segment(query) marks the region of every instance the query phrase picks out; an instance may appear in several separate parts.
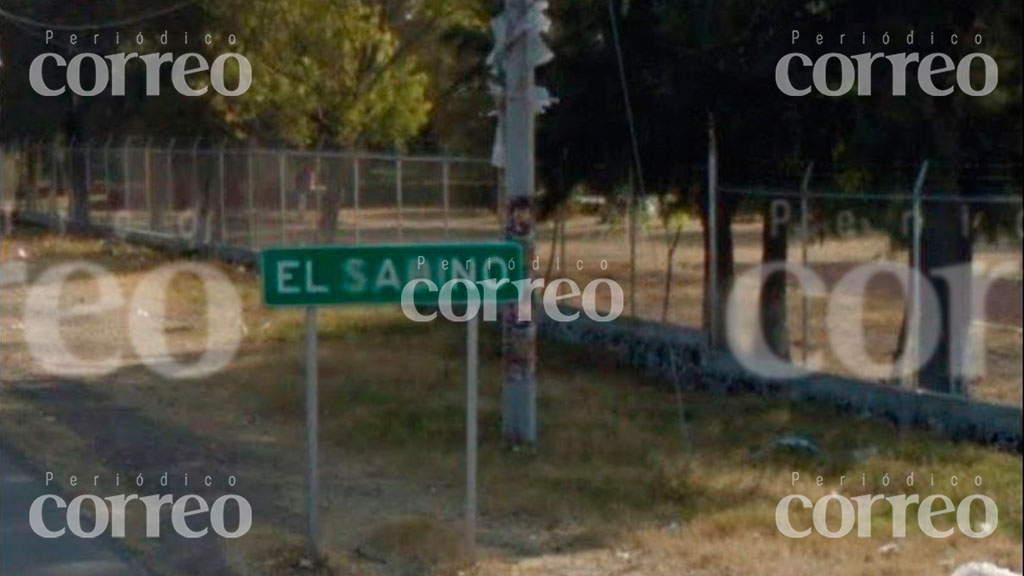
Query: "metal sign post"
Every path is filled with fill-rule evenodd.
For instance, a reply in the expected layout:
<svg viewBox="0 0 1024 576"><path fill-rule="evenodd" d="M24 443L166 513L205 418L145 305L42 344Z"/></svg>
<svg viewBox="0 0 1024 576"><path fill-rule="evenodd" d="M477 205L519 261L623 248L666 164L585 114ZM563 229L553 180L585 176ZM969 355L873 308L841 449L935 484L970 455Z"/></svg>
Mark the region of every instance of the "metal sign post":
<svg viewBox="0 0 1024 576"><path fill-rule="evenodd" d="M318 357L317 307L355 304L395 304L401 302L404 287L414 280L429 279L439 286L452 279L465 279L477 284L490 280L506 279L510 282L490 292L483 291L498 302L518 301L518 290L512 283L526 278L521 247L516 243L500 243L417 245L337 246L305 248L277 248L264 251L261 256L264 303L272 307L300 307L305 309L305 381L307 452L307 532L309 553L313 559L320 559L318 451ZM478 413L479 395L479 311L467 321L466 414L466 468L465 537L469 550L475 549L477 522ZM412 293L416 304L438 305L439 291L424 289ZM469 294L467 290L451 290L452 302L465 302Z"/></svg>
<svg viewBox="0 0 1024 576"><path fill-rule="evenodd" d="M478 404L479 390L478 386L479 346L479 314L472 317L467 323L466 375L467 397L466 420L466 495L465 526L467 545L470 551L475 550L476 540L477 500L477 484L478 416Z"/></svg>
<svg viewBox="0 0 1024 576"><path fill-rule="evenodd" d="M305 381L307 453L307 532L309 555L315 559L320 559L319 547L318 494L318 419L318 350L317 307L310 306L305 309Z"/></svg>

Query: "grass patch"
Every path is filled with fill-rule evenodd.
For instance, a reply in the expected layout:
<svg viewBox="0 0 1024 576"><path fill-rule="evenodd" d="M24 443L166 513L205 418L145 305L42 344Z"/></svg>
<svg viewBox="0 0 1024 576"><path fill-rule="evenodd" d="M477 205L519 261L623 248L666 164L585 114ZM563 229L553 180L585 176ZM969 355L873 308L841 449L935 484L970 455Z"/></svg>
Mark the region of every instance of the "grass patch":
<svg viewBox="0 0 1024 576"><path fill-rule="evenodd" d="M684 394L687 437L681 431L674 398L628 370L595 363L591 357L543 344L539 379L541 444L534 452L509 451L500 438L500 363L497 330L483 331L481 434L481 481L488 493L502 496L484 501L489 514L525 516L545 524L569 520L600 524L623 518L694 519L711 515L744 516L748 521L732 525L737 533L754 525L773 530L774 506L788 492L898 495L907 491L900 483L913 471L922 495L942 492L957 502L974 492L973 477L982 476L986 493L999 497L1001 531L1020 537L1020 457L975 444L950 442L926 431L902 431L875 421L858 419L826 406L785 402L751 395L723 398L697 392ZM440 323L413 327L387 309L367 308L333 315L329 325L335 336L324 343L321 353L321 416L325 439L341 448L386 456L416 476L458 478L464 445L463 334L461 326ZM303 405L299 343L283 337L288 353L271 374L247 373L245 389L263 415L301 424ZM807 439L821 450L815 453L773 447L773 440L791 436ZM881 511L874 520L880 529L892 519ZM802 480L795 490L790 487L791 472L799 472ZM965 480L958 488L948 484L954 474ZM818 474L826 478L824 490L813 485ZM253 361L253 371L267 370L266 362ZM265 351L253 350L254 357L266 357Z"/></svg>
<svg viewBox="0 0 1024 576"><path fill-rule="evenodd" d="M1000 508L997 534L985 540L931 541L919 535L914 521L905 545L918 551L892 564L892 573L914 573L914 561L929 562L947 547L966 559L989 558L1020 569L1021 513L1021 456L985 446L950 441L929 432L900 430L816 404L797 404L751 395L722 397L693 391L683 394L684 427L674 395L629 369L562 345L541 342L538 390L540 443L535 450L510 450L500 435L500 331L487 324L481 332L480 483L484 543L509 556L634 546L658 550L668 562L710 573L808 574L792 558L836 575L833 565L866 566L891 529L891 515L882 506L872 520L873 539L830 541L816 536L796 543L780 537L774 523L775 507L781 497L798 491L814 500L833 491L850 496L862 494L943 493L956 502L977 491L991 496ZM460 555L449 532L460 511L464 439L464 327L444 322L412 324L394 307L324 309L320 315L320 409L324 494L345 486L337 503L324 509L325 524L338 527L334 547L351 554L353 540L373 544L385 555L405 555L401 565L424 574ZM138 402L161 417L226 441L246 442L259 435L261 460L247 464L263 474L286 477L283 461L295 469L281 483L296 507L301 506L301 429L303 421L302 311L267 311L262 305L254 272L220 265L239 290L247 332L240 355L223 371L198 381L165 381L144 370L135 370L119 385L104 388L127 406ZM105 243L33 237L23 241L37 267L70 258L87 258L109 267L129 286L142 273L169 260L146 250L111 253ZM205 301L195 282L184 278L169 293L168 310L186 317ZM266 518L260 527L268 541L295 537ZM789 437L805 439L815 450L786 447L777 440ZM401 487L375 492L382 478ZM918 484L910 491L901 483L912 472ZM984 478L980 490L972 485L975 475ZM949 485L953 475L963 480L957 488ZM794 488L791 473L798 472L802 479Z"/></svg>

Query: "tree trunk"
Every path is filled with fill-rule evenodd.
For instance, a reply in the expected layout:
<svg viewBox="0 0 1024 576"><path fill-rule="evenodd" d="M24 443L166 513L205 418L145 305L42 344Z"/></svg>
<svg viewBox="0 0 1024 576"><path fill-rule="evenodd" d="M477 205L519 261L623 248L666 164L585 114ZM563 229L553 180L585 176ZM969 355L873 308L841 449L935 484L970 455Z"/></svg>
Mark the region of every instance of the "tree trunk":
<svg viewBox="0 0 1024 576"><path fill-rule="evenodd" d="M82 230L89 226L89 183L86 177L86 164L89 160L86 154L86 148L78 155L71 153L69 160L72 175L71 190L71 223L73 228Z"/></svg>
<svg viewBox="0 0 1024 576"><path fill-rule="evenodd" d="M569 217L564 214L560 222L560 254L559 261L560 267L566 265L567 261L567 225Z"/></svg>
<svg viewBox="0 0 1024 576"><path fill-rule="evenodd" d="M923 219L921 242L921 273L936 295L935 309L929 309L928 299L922 302L921 318L933 322L938 333L938 344L932 355L918 359L920 365L918 381L920 387L937 392L958 393L963 390L963 379L970 325L970 307L964 304L971 301L973 233L962 225L962 212L960 203L940 202L924 202L922 207ZM932 159L934 168L929 173L929 185L924 188L932 197L962 194L965 182L969 185L969 178L964 180L958 152L960 125L950 102L943 102L944 107L937 107L936 116L931 125ZM921 344L929 330L923 328L918 336L919 340L918 350L923 350ZM936 274L944 269L943 276ZM953 306L958 299L961 305Z"/></svg>
<svg viewBox="0 0 1024 576"><path fill-rule="evenodd" d="M68 183L70 206L69 223L72 229L85 229L89 224L89 183L86 177L89 146L80 144L80 151L77 155L71 146L75 143L87 142L88 135L84 120L90 110L84 100L73 96L71 100L71 107L63 125L66 141L70 143L67 148L67 169L70 173Z"/></svg>
<svg viewBox="0 0 1024 576"><path fill-rule="evenodd" d="M711 328L711 310L713 301L717 304L717 328L715 332L719 339L711 344L715 348L724 348L726 344L726 330L725 307L734 280L734 261L732 231L731 232L732 208L719 202L717 224L717 243L718 247L717 262L717 281L718 297L713 300L711 290L711 248L709 222L706 207L702 211L702 233L705 256L704 261L704 270L703 329L708 332Z"/></svg>
<svg viewBox="0 0 1024 576"><path fill-rule="evenodd" d="M788 360L790 356L787 310L787 273L781 270L768 274L763 274L759 305L760 322L764 333L765 342L769 350L779 358ZM788 251L788 229L786 225L774 226L771 203L766 203L763 213L762 264L765 268L786 262Z"/></svg>
<svg viewBox="0 0 1024 576"><path fill-rule="evenodd" d="M35 212L38 208L38 196L39 192L38 179L38 172L41 164L38 160L34 144L25 144L22 151L25 168L24 187L23 192L26 196L26 203L25 208L27 212Z"/></svg>
<svg viewBox="0 0 1024 576"><path fill-rule="evenodd" d="M154 166L153 149L147 144L144 154L144 170L145 178L144 183L150 215L150 230L159 232L163 230L164 211L163 204L165 195L156 190L154 185L153 170L162 170L164 166Z"/></svg>
<svg viewBox="0 0 1024 576"><path fill-rule="evenodd" d="M25 170L23 153L21 147L13 146L4 149L5 154L0 155L1 164L0 169L0 210L2 210L2 219L1 223L4 237L10 235L12 231L13 213L19 205L19 198L22 193L21 188Z"/></svg>
<svg viewBox="0 0 1024 576"><path fill-rule="evenodd" d="M930 357L922 358L919 376L919 386L933 391L949 393L961 393L964 389L963 375L967 357L967 345L971 322L969 305L953 306L954 300L970 301L972 274L970 265L973 254L971 235L962 233L961 212L956 206L935 202L924 206L924 227L922 233L922 273L934 290L937 297L936 310L927 309L927 301L922 303L922 318L932 317L937 320L939 335L937 348ZM941 278L935 273L945 268Z"/></svg>
<svg viewBox="0 0 1024 576"><path fill-rule="evenodd" d="M66 177L69 200L69 207L68 224L72 230L84 230L88 224L89 192L86 177L86 162L88 162L85 147L81 147L78 153L69 144L67 148L66 169L68 173ZM81 142L80 135L76 132L69 134L68 142Z"/></svg>
<svg viewBox="0 0 1024 576"><path fill-rule="evenodd" d="M342 207L345 192L351 173L352 160L341 158L327 160L324 168L326 189L324 193L318 229L319 242L328 243L336 242L339 212Z"/></svg>
<svg viewBox="0 0 1024 576"><path fill-rule="evenodd" d="M212 190L214 183L215 162L202 162L196 155L194 168L196 183L195 212L195 235L194 242L196 246L206 246L211 240L210 230L211 209L213 195Z"/></svg>

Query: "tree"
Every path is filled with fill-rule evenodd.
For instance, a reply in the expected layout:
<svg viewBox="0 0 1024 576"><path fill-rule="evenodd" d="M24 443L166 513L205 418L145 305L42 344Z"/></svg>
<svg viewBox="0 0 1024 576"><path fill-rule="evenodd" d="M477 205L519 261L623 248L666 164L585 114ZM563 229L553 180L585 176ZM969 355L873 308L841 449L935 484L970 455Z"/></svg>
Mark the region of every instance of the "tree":
<svg viewBox="0 0 1024 576"><path fill-rule="evenodd" d="M409 145L414 148L451 151L474 156L484 155L491 147L494 135L493 124L487 117L493 107L493 100L487 90L487 70L484 60L491 46L490 30L488 24L491 14L487 3L476 0L383 0L382 6L390 26L398 37L401 45L394 58L412 57L429 76L427 97L433 104L429 120L418 135Z"/></svg>
<svg viewBox="0 0 1024 576"><path fill-rule="evenodd" d="M687 189L703 216L707 214L706 188L686 187L686 174L706 159L709 119L713 119L721 175L730 182L795 189L807 164L823 167L816 189L907 192L922 159L931 157L933 169L925 192L954 198L1019 189L1019 171L996 185L975 166L1004 162L1018 166L1021 158L1020 4L1004 0L970 2L881 2L759 0L754 2L658 1L614 3L620 17L627 77L633 101L648 188L658 194ZM604 0L583 0L555 5L557 58L546 78L562 101L541 126L542 174L548 192L562 196L578 184L606 194L628 181L630 160L623 112L615 81ZM870 22L866 47L848 42L841 52L946 52L956 61L979 48L966 41L953 48L947 38L984 36L983 51L999 61L999 88L989 97L972 98L959 93L938 99L913 90L906 96L885 95L886 76L878 71L875 94L866 98L853 92L837 97L814 94L799 98L787 97L775 88L774 71L781 55L795 50L788 36L793 29L822 34L832 42L819 46L811 39L798 47L813 60L837 49L839 34L853 35L850 22ZM939 350L922 372L926 386L942 390L958 388L950 379L952 367L959 366L967 324L951 317L954 297L935 275L939 269L968 262L975 234L1012 224L1006 215L979 205L967 207L967 234L952 234L964 226L961 207L947 201L925 204L924 272L934 277L940 305L931 315L943 318ZM760 311L772 349L784 356L788 343L783 274L766 277ZM732 267L730 220L740 210L768 213L768 202L720 195L718 285L723 292L729 288ZM763 263L768 265L786 260L787 228L763 235ZM896 239L902 223L883 202L855 205L861 215L885 222ZM816 203L822 213L850 208L850 201ZM918 43L906 47L903 36L916 29ZM933 47L925 40L933 31L940 42ZM893 38L891 47L880 39L886 31ZM969 271L959 282L969 284ZM705 216L705 247L709 243Z"/></svg>
<svg viewBox="0 0 1024 576"><path fill-rule="evenodd" d="M320 145L398 147L414 136L426 122L431 106L425 95L428 77L412 58L394 58L401 47L379 7L356 0L302 0L285 3L268 0L211 3L210 9L221 19L234 21L237 28L238 48L251 61L255 80L244 98L217 97L214 104L240 136L275 137L300 146Z"/></svg>
<svg viewBox="0 0 1024 576"><path fill-rule="evenodd" d="M797 104L765 89L773 86L774 64L763 45L778 41L778 37L761 39L750 31L776 30L803 5L796 2L693 2L614 2L613 8L620 21L627 83L632 97L647 189L660 196L676 192L683 203L699 208L706 249L710 245L706 180L693 187L694 166L704 167L708 153L708 134L713 132L720 147L719 161L733 178L752 173L744 158L766 151L782 160L792 156L796 130L777 122L778 116L795 109ZM562 103L545 119L540 139L542 176L550 205L557 205L573 187L581 184L598 193L611 194L629 181L631 159L623 105L614 63L606 0L593 0L556 4L556 58L546 78ZM720 295L728 294L734 272L730 220L739 208L735 197L723 195L719 199L717 284ZM705 290L705 328L711 317L711 289ZM705 262L705 286L709 286L710 261ZM724 323L725 315L720 308L716 316ZM717 298L719 307L724 306L726 297Z"/></svg>
<svg viewBox="0 0 1024 576"><path fill-rule="evenodd" d="M222 20L233 21L239 46L252 64L255 81L244 98L217 97L214 104L239 137L280 138L299 146L333 145L348 148L365 147L401 148L425 126L432 106L427 98L428 75L419 69L415 58L402 54L398 37L389 26L382 7L359 0L299 0L287 3L270 0L211 2L209 9ZM319 226L322 241L331 242L336 234L337 215L348 179L348 164L332 162L326 170L327 187Z"/></svg>
<svg viewBox="0 0 1024 576"><path fill-rule="evenodd" d="M997 164L1008 163L1019 166L1022 155L1021 137L1020 3L998 0L968 3L950 0L939 2L911 2L900 11L887 2L824 3L830 22L871 21L879 33L890 30L901 51L942 52L958 63L966 54L980 51L992 57L999 65L999 84L994 93L977 99L955 89L949 96L935 97L910 89L905 97L881 93L868 98L848 96L845 104L859 120L851 126L843 148L833 159L850 166L878 163L885 166L917 165L926 157L931 163L923 191L935 200L923 203L922 259L920 271L937 295L936 308L922 310L923 316L937 322L938 347L924 362L918 374L920 386L939 392L963 392L965 388L961 379L971 318L957 315L956 301L969 302L971 298L973 244L978 233L995 233L1006 222L1001 207L971 203L972 196L1020 191L1020 175L998 174ZM864 176L868 185L907 192L913 176L897 170L900 183L878 170ZM903 241L900 218L896 218L890 230L894 240ZM979 33L984 39L981 47L970 41L951 43L952 35L971 40ZM890 52L877 38L867 49ZM905 38L913 30L917 36L916 45L907 47ZM936 38L934 46L926 42L932 33ZM878 208L866 209L877 217ZM934 334L918 334L923 339Z"/></svg>

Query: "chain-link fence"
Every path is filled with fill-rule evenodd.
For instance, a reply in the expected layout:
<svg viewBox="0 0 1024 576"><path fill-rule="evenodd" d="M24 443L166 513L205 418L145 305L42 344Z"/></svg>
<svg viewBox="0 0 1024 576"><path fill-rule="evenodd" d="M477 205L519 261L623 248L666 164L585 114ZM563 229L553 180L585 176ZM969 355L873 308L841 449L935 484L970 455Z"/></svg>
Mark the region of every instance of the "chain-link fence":
<svg viewBox="0 0 1024 576"><path fill-rule="evenodd" d="M718 290L723 316L733 303L743 306L739 334L756 335L755 325L768 323L761 300L766 290L775 289L766 300L782 302L774 320L784 335L778 350L798 367L896 386L927 386L923 354L916 349L934 308L928 306L931 291L941 293L947 281L941 265L930 261L927 246L959 235L967 239L959 247L968 263L969 295L949 292L953 307L967 318L959 356L966 358L955 394L1020 406L1022 402L1021 281L1021 209L1020 166L990 164L961 178L967 192L943 194L940 183L950 181L949 169L923 162L902 166L795 166L783 171L775 167L756 178L758 185L731 184L725 173L716 191L719 211L728 212L728 244L712 243L706 234L707 170L691 166L694 188L631 201L628 189L615 197L578 195L539 225L536 252L543 277L569 277L582 286L598 278L613 278L624 288L626 316L703 331L710 322L704 299L708 249L727 253L732 279ZM791 268L783 275L782 290L765 286L764 266L783 263ZM884 172L887 185L875 187L861 174L865 171ZM810 283L796 277L803 269Z"/></svg>
<svg viewBox="0 0 1024 576"><path fill-rule="evenodd" d="M717 209L728 212L728 246L706 235L707 169L692 167L693 188L634 200L625 189L617 196L578 194L536 225L534 275L548 279L569 278L582 287L599 278L614 279L626 294L624 315L699 331L710 324L704 288L710 274L705 252L727 253L733 280L716 291L723 301L731 297L748 306L744 321L754 326L765 288L763 275L750 282L748 273L779 260L807 271L819 287L786 273L782 291L769 297L782 303L783 350L794 365L896 385L919 385L919 373L906 374L901 365L919 351L904 348L919 344L927 294L914 271L930 264L922 239L931 230L931 244L958 233L969 238L965 255L973 285L968 304L964 388L954 392L1015 405L1022 404L1020 166L989 166L970 175L971 194L938 194L934 183L950 180L941 166L921 164L867 168L886 173L890 187L872 189L862 172L845 167L797 167L757 179L758 186L724 184L715 187ZM154 235L190 246L257 249L272 245L490 240L503 237L499 173L484 159L218 147L135 141L64 146L36 142L5 145L3 152L3 209L58 227L80 223ZM882 270L859 287L849 279L867 266ZM608 310L609 298L599 291L598 308Z"/></svg>
<svg viewBox="0 0 1024 576"><path fill-rule="evenodd" d="M59 226L80 225L107 227L118 233L146 233L213 248L251 248L331 241L336 243L494 239L500 235L498 175L485 159L250 148L129 140L121 142L64 145L29 141L4 147L5 210Z"/></svg>
<svg viewBox="0 0 1024 576"><path fill-rule="evenodd" d="M950 168L922 162L913 166L885 166L895 184L889 188L872 190L861 183L848 181L851 171L843 167L808 168L790 187L722 186L721 194L738 214L734 227L737 278L756 266L769 264L769 242L780 252L774 255L806 273L807 281L789 273L781 299L785 301L785 349L795 364L875 382L933 389L943 373L951 375L952 393L1021 406L1024 381L1022 374L1021 200L1019 167L993 164L978 169L944 191L956 178ZM765 291L763 274L735 286L742 299L755 300Z"/></svg>

